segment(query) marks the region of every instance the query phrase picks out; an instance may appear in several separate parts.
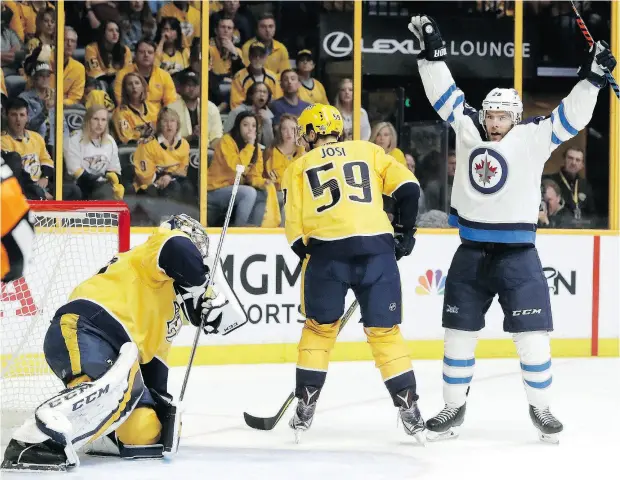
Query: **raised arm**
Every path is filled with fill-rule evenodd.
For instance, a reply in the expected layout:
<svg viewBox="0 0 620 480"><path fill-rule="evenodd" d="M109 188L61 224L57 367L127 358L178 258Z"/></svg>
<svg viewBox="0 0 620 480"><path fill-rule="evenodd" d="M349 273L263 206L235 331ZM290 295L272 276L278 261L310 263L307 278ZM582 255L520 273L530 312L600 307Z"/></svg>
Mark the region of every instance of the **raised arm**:
<svg viewBox="0 0 620 480"><path fill-rule="evenodd" d="M412 16L408 28L416 36L420 44L421 51L418 57L418 66L425 92L432 106L444 121L448 121L456 131L460 123L466 119L477 123L477 111L466 104L463 92L457 86L444 60L447 55L447 49L435 22L432 18L425 15Z"/></svg>

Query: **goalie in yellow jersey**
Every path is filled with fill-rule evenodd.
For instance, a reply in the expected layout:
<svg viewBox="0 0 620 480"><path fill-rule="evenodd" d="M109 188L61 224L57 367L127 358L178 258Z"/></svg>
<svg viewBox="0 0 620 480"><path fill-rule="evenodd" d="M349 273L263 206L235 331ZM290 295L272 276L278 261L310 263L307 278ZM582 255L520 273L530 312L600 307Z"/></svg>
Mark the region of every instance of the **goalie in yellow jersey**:
<svg viewBox="0 0 620 480"><path fill-rule="evenodd" d="M424 422L417 405L416 382L408 351L399 329L402 313L401 286L397 260L411 253L415 243L414 235L420 190L418 182L411 172L384 152L383 148L366 141L342 141L343 121L337 109L328 105L316 104L305 109L298 119L298 139L308 145L310 151L289 165L284 174L282 185L285 202L285 230L289 244L302 261L301 306L306 319L298 349L295 394L299 401L290 425L297 437L311 425L321 388L325 382L330 354L336 340L348 290L352 289L361 307L361 319L377 366L402 420L406 433L423 442ZM391 224L383 208L383 194L393 198L396 211L395 224Z"/></svg>
<svg viewBox="0 0 620 480"><path fill-rule="evenodd" d="M184 214L173 216L142 244L125 253L118 254L95 275L78 285L69 296L69 301L55 313L44 339L44 355L51 369L68 388L39 405L33 416L18 429L7 447L2 465L2 469L62 470L79 465L77 450L83 447L86 453L116 455L126 458L161 458L165 452L175 453L178 446L180 419L176 404L167 390L168 370L166 362L171 343L181 328L183 315L195 326L203 325L204 332L227 334L244 324L247 317L220 270L216 269L214 286L207 288L214 260L208 256L209 243L206 231L197 221Z"/></svg>

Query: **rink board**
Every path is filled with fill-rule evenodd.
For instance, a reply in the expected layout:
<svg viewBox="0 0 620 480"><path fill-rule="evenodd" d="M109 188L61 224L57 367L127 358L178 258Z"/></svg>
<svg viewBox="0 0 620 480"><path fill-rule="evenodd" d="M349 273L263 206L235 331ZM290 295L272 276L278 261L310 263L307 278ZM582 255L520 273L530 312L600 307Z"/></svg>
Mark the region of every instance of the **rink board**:
<svg viewBox="0 0 620 480"><path fill-rule="evenodd" d="M283 234L278 230L256 233L237 232L230 229L222 251L224 271L249 315L249 323L227 336L203 336L195 360L197 364L264 363L296 361L296 347L303 324L303 316L299 313L300 267L298 259L289 248ZM615 356L619 355L620 319L620 237L612 235L537 235L537 246L549 288L555 328L551 338L554 356ZM422 359L437 359L443 356L443 331L441 324L444 285L451 259L459 243L458 235L419 233L414 253L399 262L402 282L403 310L402 332L409 345L412 357ZM503 313L496 299L487 314L486 328L480 332L477 354L480 358L499 358L517 355L509 336L502 331ZM359 321L359 309L342 332L332 356L333 360L366 360L372 357ZM195 330L187 325L176 338L169 360L170 366L186 364ZM49 282L28 280L34 302L44 294L44 286ZM63 274L63 282L56 282L58 300L71 291L71 284ZM39 331L41 338L31 339L23 352L39 353L44 329ZM136 246L148 239L148 233L131 233L131 247ZM58 304L43 313L41 323L46 323ZM88 234L72 238L73 244L86 242ZM218 234L212 234L211 249L216 249ZM62 264L70 265L72 259L60 254ZM58 279L59 268L44 274ZM11 328L4 317L1 322L3 330ZM20 321L27 322L31 320L27 315L20 315ZM353 294L348 294L347 307L353 300ZM24 357L23 362L29 363L35 360ZM101 265L92 265L93 274ZM105 264L108 259L106 254L100 263Z"/></svg>

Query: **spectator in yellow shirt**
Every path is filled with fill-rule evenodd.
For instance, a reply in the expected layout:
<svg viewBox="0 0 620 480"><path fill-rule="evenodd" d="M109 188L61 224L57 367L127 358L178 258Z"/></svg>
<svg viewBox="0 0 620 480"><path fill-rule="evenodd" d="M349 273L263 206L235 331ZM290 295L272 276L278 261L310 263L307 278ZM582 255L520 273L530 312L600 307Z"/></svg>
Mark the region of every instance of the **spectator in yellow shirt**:
<svg viewBox="0 0 620 480"><path fill-rule="evenodd" d="M210 40L209 55L212 62L212 72L219 77L220 81L224 81L228 83L232 82L233 75L238 71L244 68L241 50L234 45L233 40L234 23L231 17L225 15L217 17L217 24L215 27L215 37Z"/></svg>
<svg viewBox="0 0 620 480"><path fill-rule="evenodd" d="M231 220L230 226L246 226L251 223L250 218L254 211L258 192L256 188L265 188L267 181L263 176L263 161L261 149L256 145L257 133L257 118L252 112L242 112L237 117L232 131L224 135L215 149L213 160L209 168L207 188L208 192L207 201L207 220L209 226L221 226L231 197L235 174L236 165L242 165L245 169L235 200L235 206ZM259 215L261 219L264 214L264 205ZM260 221L251 224L260 226Z"/></svg>
<svg viewBox="0 0 620 480"><path fill-rule="evenodd" d="M51 9L55 9L54 3L49 1L20 1L18 5L19 5L21 12L20 11L24 32L25 38L28 39L35 36L36 32L36 18L39 12L47 8Z"/></svg>
<svg viewBox="0 0 620 480"><path fill-rule="evenodd" d="M321 82L311 76L315 66L312 53L310 50L305 49L298 52L296 58L296 70L299 76L300 86L298 93L299 98L303 101L313 105L317 103L329 105L325 89Z"/></svg>
<svg viewBox="0 0 620 480"><path fill-rule="evenodd" d="M388 122L380 122L374 126L371 132L369 141L378 145L384 149L385 153L391 156L399 163L406 167L408 167L404 154L397 146L398 142L397 133L394 126Z"/></svg>
<svg viewBox="0 0 620 480"><path fill-rule="evenodd" d="M178 114L170 108L165 107L160 112L157 119L156 136L147 142L139 144L134 154L133 161L135 172L134 188L138 192L143 193L151 197L164 197L181 202L190 202L194 199L193 188L187 180L187 174L189 163L189 143L179 135L180 122Z"/></svg>
<svg viewBox="0 0 620 480"><path fill-rule="evenodd" d="M301 146L297 145L296 140L297 121L295 116L288 114L284 114L280 117L280 121L276 128L275 144L265 152L265 177L270 179L274 184L277 191L278 202L280 207L281 225L285 222L283 194L281 190L281 182L287 167L294 161L305 153L305 149Z"/></svg>
<svg viewBox="0 0 620 480"><path fill-rule="evenodd" d="M163 17L173 17L179 20L183 36L183 47L190 47L194 38L199 38L201 35L201 28L200 11L187 1L172 1L163 6L158 13L158 24Z"/></svg>
<svg viewBox="0 0 620 480"><path fill-rule="evenodd" d="M64 32L64 72L63 83L64 105L68 106L76 104L80 102L84 95L86 73L84 65L72 58L72 56L77 46L78 36L75 30L71 26L66 26Z"/></svg>
<svg viewBox="0 0 620 480"><path fill-rule="evenodd" d="M53 199L50 182L54 175L54 164L46 148L43 138L37 133L26 129L28 118L28 106L25 100L18 98L12 98L7 102L6 109L7 120L6 125L6 132L2 132L1 145L2 150L14 151L21 156L23 169L29 178L28 187L24 188L27 198L35 200Z"/></svg>
<svg viewBox="0 0 620 480"><path fill-rule="evenodd" d="M99 39L86 47L85 58L86 73L88 77L95 78L104 82L108 85L112 84L118 72L132 63L132 56L129 48L122 44L120 36L120 28L116 22L108 20L102 23L99 32Z"/></svg>
<svg viewBox="0 0 620 480"><path fill-rule="evenodd" d="M270 13L264 13L259 17L257 27L257 36L249 40L243 45L242 49L244 62L247 66L250 62L250 48L254 43L259 42L265 46L267 57L265 64L265 68L279 74L283 71L291 68L290 64L288 51L282 43L274 39L276 28L274 16Z"/></svg>
<svg viewBox="0 0 620 480"><path fill-rule="evenodd" d="M272 99L276 99L281 97L282 93L278 79L278 75L264 67L267 58L265 46L261 43L254 43L249 50L250 62L248 66L235 74L231 87L230 102L230 109L233 110L243 103L246 98L247 92L251 85L259 81L265 83L272 93Z"/></svg>
<svg viewBox="0 0 620 480"><path fill-rule="evenodd" d="M130 72L123 79L121 104L115 109L112 118L112 122L117 140L124 144L135 142L145 141L154 134L157 118L157 114L146 100L146 92L148 87L144 78L136 72Z"/></svg>
<svg viewBox="0 0 620 480"><path fill-rule="evenodd" d="M170 74L154 64L156 47L154 43L147 40L141 40L137 45L135 58L135 62L121 70L117 75L114 84L114 93L117 104L120 103L124 76L131 72L136 72L144 77L148 85L146 101L152 106L154 111L158 113L163 106L166 106L176 101L177 97L175 86Z"/></svg>
<svg viewBox="0 0 620 480"><path fill-rule="evenodd" d="M38 11L36 18L36 27L35 36L28 41L26 46L27 56L31 55L34 50L41 45L48 45L52 56L55 60L55 48L56 26L55 10L52 8L46 8ZM52 58L41 58L38 60L53 64Z"/></svg>
<svg viewBox="0 0 620 480"><path fill-rule="evenodd" d="M182 35L180 23L175 17L163 17L158 27L155 43L157 44L155 64L167 72L172 75L189 67L190 59L190 53L189 48L184 48L182 44Z"/></svg>

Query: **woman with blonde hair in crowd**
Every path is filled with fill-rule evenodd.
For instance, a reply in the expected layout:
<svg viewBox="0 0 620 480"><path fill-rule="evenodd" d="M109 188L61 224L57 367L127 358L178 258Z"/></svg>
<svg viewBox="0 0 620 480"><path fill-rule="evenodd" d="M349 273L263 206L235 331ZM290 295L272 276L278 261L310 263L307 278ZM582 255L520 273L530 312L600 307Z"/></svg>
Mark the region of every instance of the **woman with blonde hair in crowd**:
<svg viewBox="0 0 620 480"><path fill-rule="evenodd" d="M294 161L305 153L305 148L296 144L296 134L297 122L296 117L290 114L283 114L280 119L280 123L276 127L276 135L274 145L265 152L265 159L264 176L272 180L276 188L281 217L281 224L284 225L284 216L283 193L281 190L281 181L287 167Z"/></svg>
<svg viewBox="0 0 620 480"><path fill-rule="evenodd" d="M408 166L404 154L397 146L397 134L393 125L389 122L378 122L373 128L370 137L370 141L380 146L384 149L385 153L393 157L397 161L406 167Z"/></svg>
<svg viewBox="0 0 620 480"><path fill-rule="evenodd" d="M82 130L75 130L64 144L63 148L64 158L68 173L73 176L85 200L101 200L122 199L124 195L124 188L120 183L121 168L119 158L117 144L108 131L108 111L104 106L96 105L87 110L84 119Z"/></svg>
<svg viewBox="0 0 620 480"><path fill-rule="evenodd" d="M139 144L134 154L133 161L135 172L134 188L137 192L145 194L151 197L163 197L180 202L191 203L195 201L194 190L187 178L190 148L188 142L179 135L181 122L178 113L169 107L163 107L158 116L157 120L155 136L149 140Z"/></svg>
<svg viewBox="0 0 620 480"><path fill-rule="evenodd" d="M334 105L340 112L343 117L344 127L344 140L353 140L353 81L349 78L345 78L340 81L337 95L334 101ZM370 137L371 130L367 113L364 108L361 108L360 121L360 140L368 140Z"/></svg>
<svg viewBox="0 0 620 480"><path fill-rule="evenodd" d="M145 79L139 73L131 72L124 76L122 83L121 104L115 109L112 117L115 133L119 141L124 144L148 139L154 132L154 126L157 120L157 114L146 100L148 86Z"/></svg>

